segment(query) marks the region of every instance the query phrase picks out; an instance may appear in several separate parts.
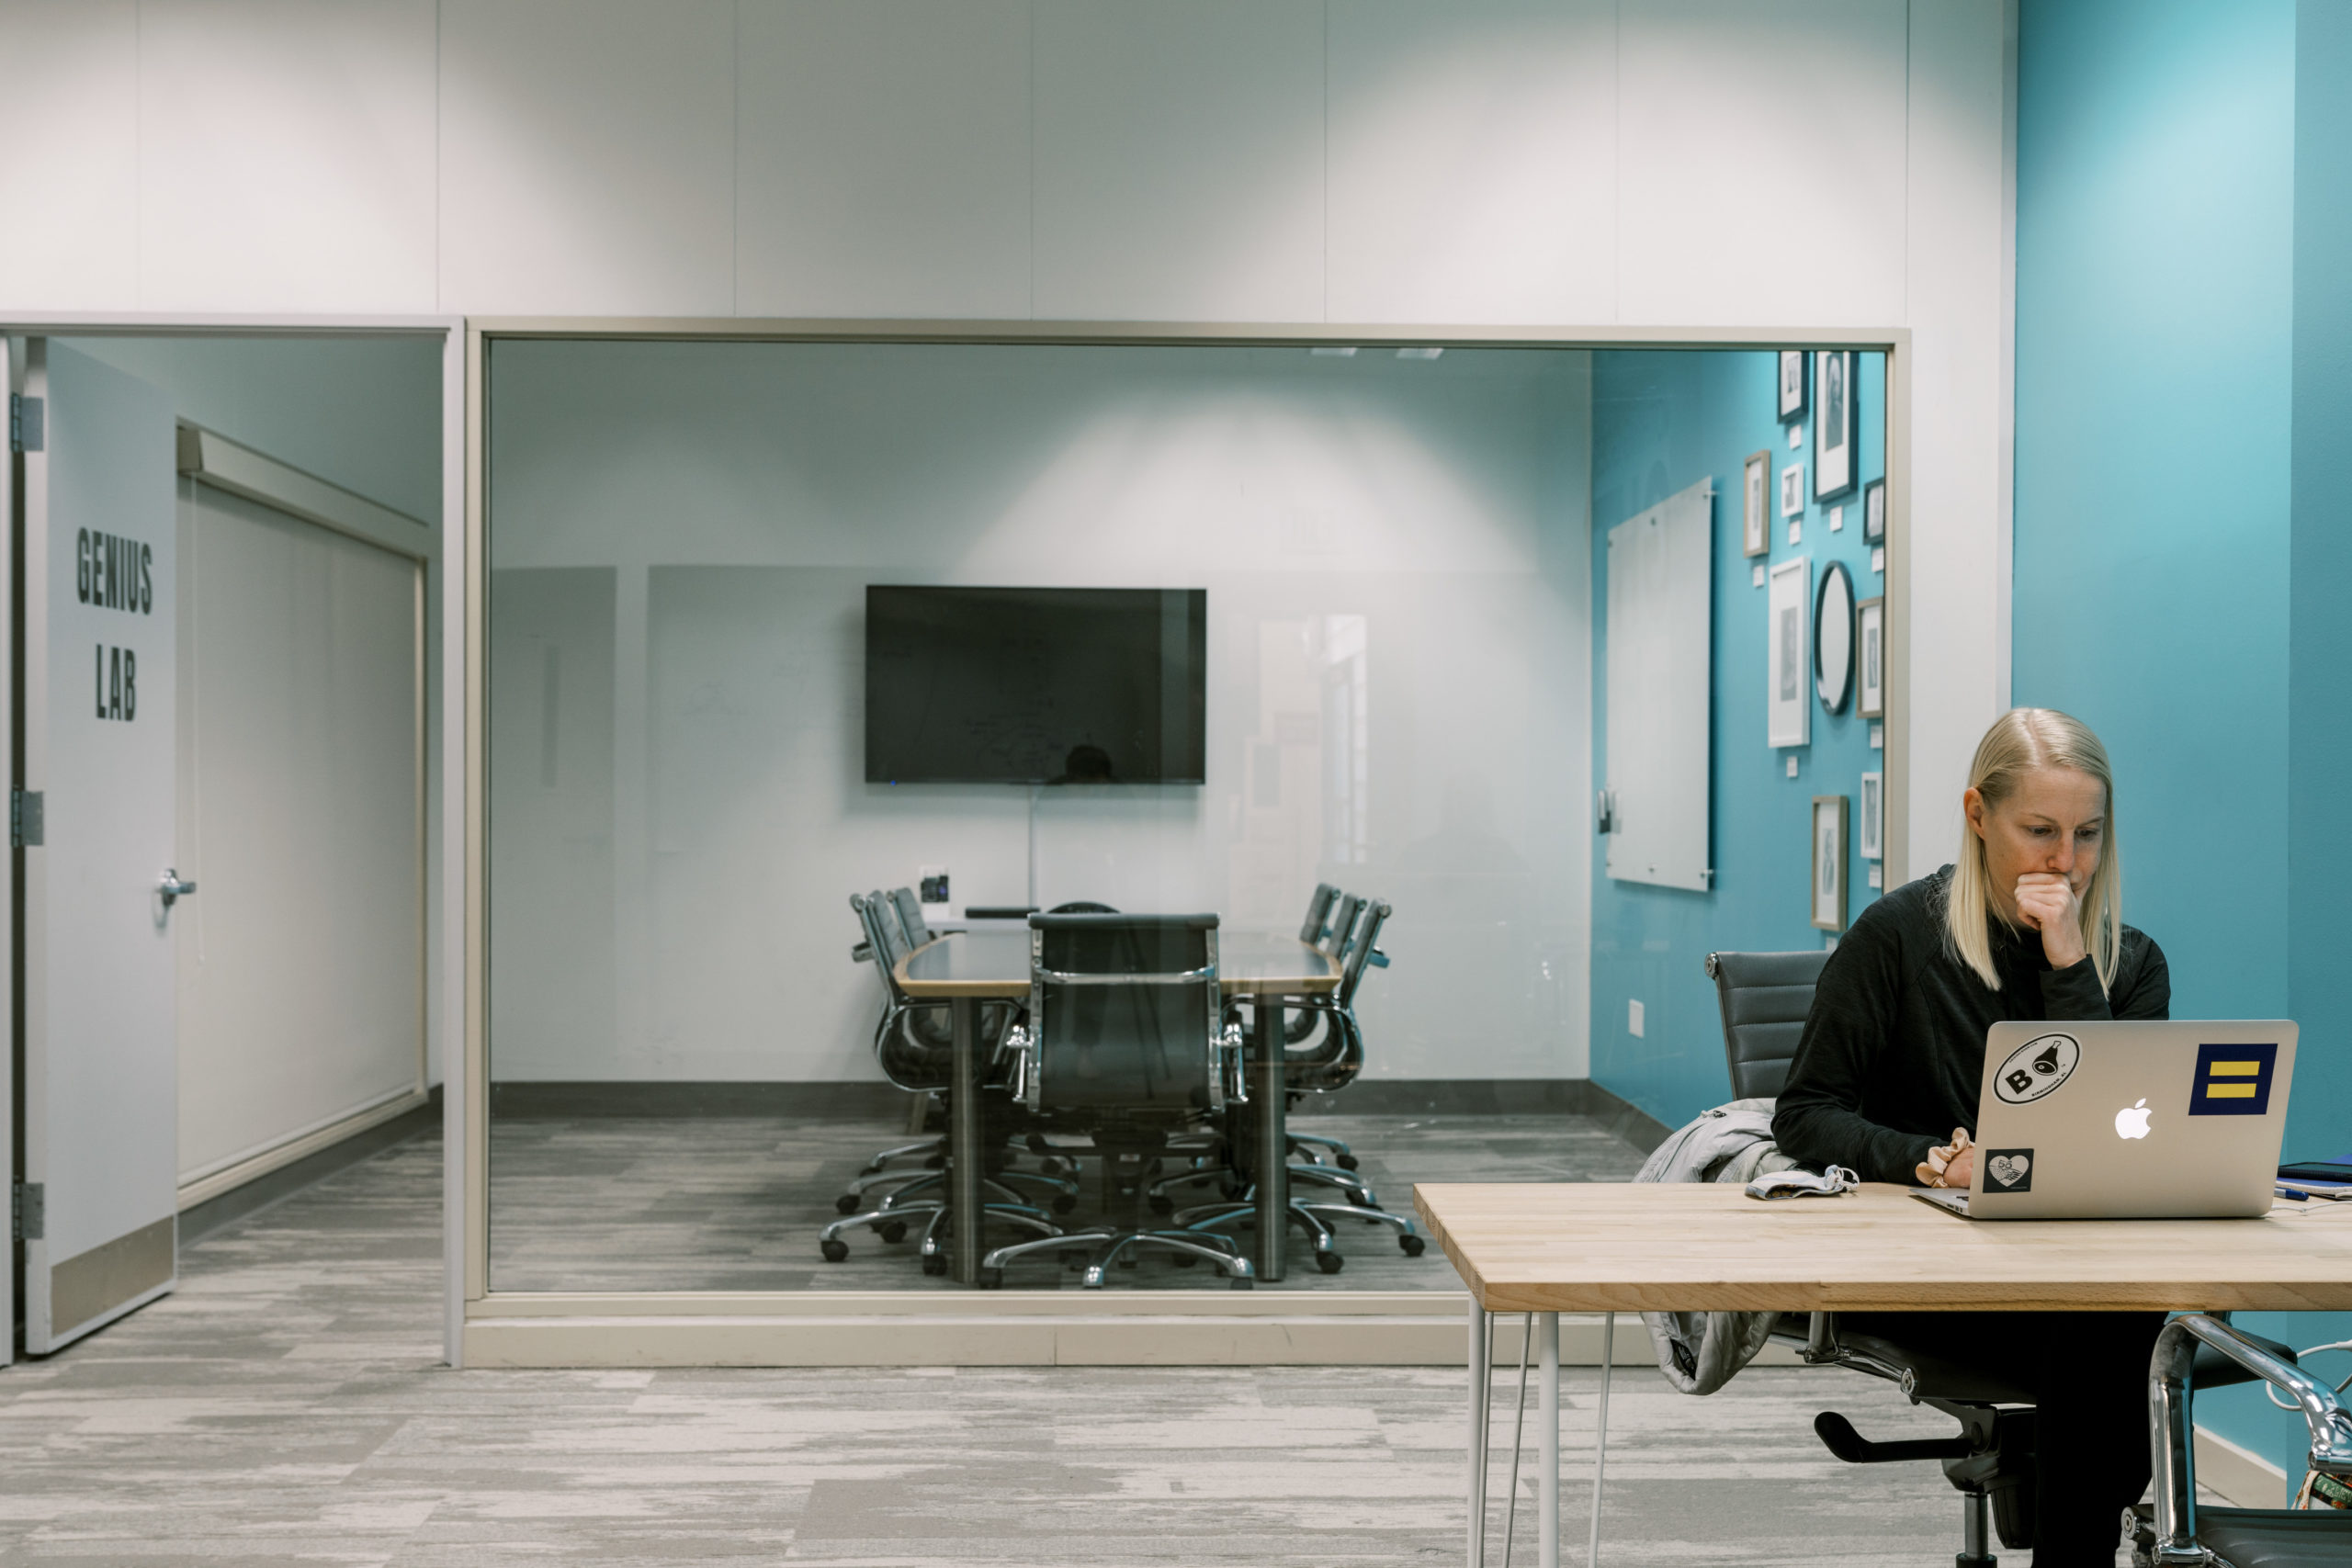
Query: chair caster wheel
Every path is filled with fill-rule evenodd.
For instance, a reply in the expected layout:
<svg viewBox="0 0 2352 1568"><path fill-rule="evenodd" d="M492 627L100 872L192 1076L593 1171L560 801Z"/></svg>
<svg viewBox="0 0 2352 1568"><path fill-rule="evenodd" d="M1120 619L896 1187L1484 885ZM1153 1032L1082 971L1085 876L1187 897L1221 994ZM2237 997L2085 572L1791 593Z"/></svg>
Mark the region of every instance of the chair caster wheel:
<svg viewBox="0 0 2352 1568"><path fill-rule="evenodd" d="M861 1201L858 1195L852 1193L845 1193L836 1198L835 1206L837 1213L846 1216L857 1212Z"/></svg>
<svg viewBox="0 0 2352 1568"><path fill-rule="evenodd" d="M896 1244L903 1241L907 1234L907 1226L902 1223L893 1222L879 1228L877 1233L881 1240L888 1244Z"/></svg>
<svg viewBox="0 0 2352 1568"><path fill-rule="evenodd" d="M922 1273L928 1276L943 1276L948 1272L948 1261L944 1255L936 1253L922 1257L921 1265Z"/></svg>
<svg viewBox="0 0 2352 1568"><path fill-rule="evenodd" d="M839 1263L846 1260L849 1255L849 1248L845 1243L836 1238L820 1241L820 1251L824 1260L832 1263Z"/></svg>
<svg viewBox="0 0 2352 1568"><path fill-rule="evenodd" d="M978 1281L979 1287L983 1289L1001 1289L1003 1282L1003 1271L1001 1268L984 1268L979 1270Z"/></svg>
<svg viewBox="0 0 2352 1568"><path fill-rule="evenodd" d="M1416 1258L1422 1256L1426 1249L1426 1243L1424 1238L1417 1235L1400 1235L1398 1241L1399 1247L1405 1256Z"/></svg>
<svg viewBox="0 0 2352 1568"><path fill-rule="evenodd" d="M1065 1193L1056 1197L1050 1206L1053 1213L1058 1215L1066 1215L1074 1212L1078 1205L1078 1199L1073 1195Z"/></svg>
<svg viewBox="0 0 2352 1568"><path fill-rule="evenodd" d="M1336 1156L1337 1164L1342 1168L1352 1172L1361 1168L1359 1157L1351 1153L1342 1153Z"/></svg>
<svg viewBox="0 0 2352 1568"><path fill-rule="evenodd" d="M1163 1195L1148 1198L1148 1207L1153 1213L1162 1216L1172 1215L1174 1206L1171 1199Z"/></svg>
<svg viewBox="0 0 2352 1568"><path fill-rule="evenodd" d="M1254 1280L1247 1276L1238 1276L1230 1279L1228 1288L1235 1291L1250 1291L1254 1285Z"/></svg>
<svg viewBox="0 0 2352 1568"><path fill-rule="evenodd" d="M1190 1254L1180 1253L1173 1256L1170 1260L1177 1268L1189 1269L1196 1266L1199 1258Z"/></svg>
<svg viewBox="0 0 2352 1568"><path fill-rule="evenodd" d="M1335 1252L1321 1252L1315 1255L1318 1269L1325 1274L1337 1274L1344 1269L1345 1260L1342 1256Z"/></svg>

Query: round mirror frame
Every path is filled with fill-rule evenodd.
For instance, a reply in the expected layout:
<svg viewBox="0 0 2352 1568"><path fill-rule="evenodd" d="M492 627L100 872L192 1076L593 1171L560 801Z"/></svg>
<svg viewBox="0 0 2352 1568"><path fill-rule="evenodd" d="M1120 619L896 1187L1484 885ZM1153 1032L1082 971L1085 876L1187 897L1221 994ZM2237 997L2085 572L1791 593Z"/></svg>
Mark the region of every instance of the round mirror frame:
<svg viewBox="0 0 2352 1568"><path fill-rule="evenodd" d="M1832 561L1826 566L1816 589L1813 630L1813 659L1815 692L1825 709L1831 714L1842 714L1849 701L1854 673L1856 602L1850 575L1843 563ZM1838 621L1844 634L1841 646L1833 650L1826 646L1824 633L1828 626L1833 586L1837 590L1839 603ZM1834 668L1825 662L1825 659L1835 660Z"/></svg>

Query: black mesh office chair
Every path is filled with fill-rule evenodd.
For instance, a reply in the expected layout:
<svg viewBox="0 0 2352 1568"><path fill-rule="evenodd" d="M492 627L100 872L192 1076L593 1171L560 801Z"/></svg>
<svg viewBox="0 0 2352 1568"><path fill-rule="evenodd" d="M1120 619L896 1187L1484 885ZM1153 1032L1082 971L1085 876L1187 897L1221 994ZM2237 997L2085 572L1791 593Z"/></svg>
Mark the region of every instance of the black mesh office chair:
<svg viewBox="0 0 2352 1568"><path fill-rule="evenodd" d="M1936 1459L1963 1498L1963 1548L1955 1568L1993 1568L1992 1534L2012 1551L2030 1546L2033 1526L2034 1413L2030 1391L1977 1369L1944 1360L1928 1346L1841 1329L1835 1313L1783 1314L1771 1337L1809 1364L1842 1366L1897 1383L1910 1399L1949 1414L1962 1424L1961 1434L1948 1438L1872 1442L1862 1438L1845 1416L1830 1411L1816 1415L1815 1432L1836 1457L1853 1464ZM1705 970L1717 986L1730 1077L1736 1098L1777 1098L1786 1080L1827 953L1804 950L1791 953L1716 953L1706 955ZM2202 1388L2245 1382L2256 1375L2220 1353L2206 1351L2196 1358L2195 1381ZM2267 1340L2257 1343L2291 1363L2292 1350Z"/></svg>
<svg viewBox="0 0 2352 1568"><path fill-rule="evenodd" d="M1015 1100L1055 1129L1087 1134L1102 1157L1109 1186L1122 1190L1141 1186L1121 1176L1149 1169L1175 1137L1244 1094L1239 1031L1221 1024L1216 963L1217 916L1046 915L1031 917L1031 986L1028 1020L1009 1039ZM983 1258L980 1284L1001 1286L1006 1267L1037 1253L1091 1248L1082 1283L1099 1289L1108 1268L1148 1249L1171 1254L1179 1264L1211 1261L1239 1289L1250 1286L1255 1269L1227 1239L1184 1231L1112 1224L996 1248Z"/></svg>
<svg viewBox="0 0 2352 1568"><path fill-rule="evenodd" d="M877 891L849 899L866 938L853 950L853 959L875 964L884 989L884 1007L873 1042L877 1064L893 1085L918 1095L944 1094L952 1081L953 1049L944 1003L920 1001L908 996L896 981L896 965L910 949L897 897ZM831 1263L848 1258L847 1230L866 1228L891 1245L906 1239L910 1222L923 1221L922 1264L928 1274L944 1271L946 1139L938 1135L878 1152L835 1201L841 1218L820 1231L820 1255ZM1077 1206L1079 1184L1057 1170L1030 1171L1013 1168L1010 1157L999 1154L982 1179L991 1213L1043 1235L1059 1234L1043 1213L1068 1213ZM1009 1027L1017 1010L1008 1003L989 1003L982 1010L982 1034L991 1047ZM893 1160L922 1156L921 1166L892 1170Z"/></svg>

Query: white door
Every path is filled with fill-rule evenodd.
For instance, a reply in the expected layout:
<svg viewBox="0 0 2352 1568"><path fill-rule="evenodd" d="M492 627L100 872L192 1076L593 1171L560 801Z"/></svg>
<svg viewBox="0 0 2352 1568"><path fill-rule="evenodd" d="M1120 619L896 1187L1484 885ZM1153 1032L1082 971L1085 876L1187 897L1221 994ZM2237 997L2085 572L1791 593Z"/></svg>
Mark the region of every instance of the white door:
<svg viewBox="0 0 2352 1568"><path fill-rule="evenodd" d="M24 395L40 400L41 442L22 457L23 655L17 693L22 724L20 839L22 1012L25 1348L47 1353L171 1289L175 1278L176 1065L173 900L165 886L175 863L175 423L173 404L159 389L55 344L27 343Z"/></svg>
<svg viewBox="0 0 2352 1568"><path fill-rule="evenodd" d="M424 574L419 560L190 477L180 493L178 866L204 890L177 918L180 1201L187 1205L355 1130L356 1122L421 1101L424 1089L423 874L419 649Z"/></svg>

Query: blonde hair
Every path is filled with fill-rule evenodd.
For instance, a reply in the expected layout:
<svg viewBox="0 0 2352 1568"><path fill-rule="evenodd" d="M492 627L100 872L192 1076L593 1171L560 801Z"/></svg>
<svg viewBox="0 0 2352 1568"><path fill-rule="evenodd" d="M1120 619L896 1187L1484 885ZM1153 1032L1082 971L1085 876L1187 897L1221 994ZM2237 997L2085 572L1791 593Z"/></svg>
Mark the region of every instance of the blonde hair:
<svg viewBox="0 0 2352 1568"><path fill-rule="evenodd" d="M2105 826L2097 866L2080 907L2081 934L2104 991L2110 987L2119 963L2121 939L2121 871L2111 767L2102 744L2088 727L2063 711L2018 707L1997 718L1981 739L1971 765L1967 786L1977 791L1989 811L2013 794L2030 771L2039 768L2066 768L2095 778L2105 793ZM1991 954L1990 922L1997 918L1984 840L1971 826L1963 826L1962 845L1947 892L1945 920L1951 948L1990 989L1998 990L2002 984Z"/></svg>

